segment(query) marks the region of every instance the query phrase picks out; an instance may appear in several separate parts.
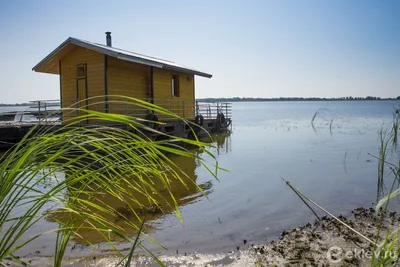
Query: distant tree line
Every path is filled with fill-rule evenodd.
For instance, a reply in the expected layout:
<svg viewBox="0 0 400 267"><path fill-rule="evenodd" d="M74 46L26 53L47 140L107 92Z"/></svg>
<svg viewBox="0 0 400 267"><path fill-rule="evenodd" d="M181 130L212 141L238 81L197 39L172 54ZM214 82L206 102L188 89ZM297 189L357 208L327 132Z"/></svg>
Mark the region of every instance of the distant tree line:
<svg viewBox="0 0 400 267"><path fill-rule="evenodd" d="M0 107L9 106L29 106L32 104L30 103L20 103L10 104L0 103Z"/></svg>
<svg viewBox="0 0 400 267"><path fill-rule="evenodd" d="M362 97L356 97L348 96L346 97L329 98L311 97L290 97L268 98L263 98L243 97L221 98L199 98L195 100L200 101L208 102L221 101L238 102L257 101L313 101L336 101L351 100L349 101L358 100L400 100L400 96L393 98L384 98L372 96ZM31 106L33 103L20 103L10 104L0 103L0 107L9 106Z"/></svg>
<svg viewBox="0 0 400 267"><path fill-rule="evenodd" d="M349 96L345 97L330 98L310 97L290 97L268 98L263 98L243 97L221 98L201 98L195 100L200 101L209 102L220 101L238 102L265 101L357 101L380 100L400 100L400 95L396 98L384 98L372 96L362 97L356 97Z"/></svg>

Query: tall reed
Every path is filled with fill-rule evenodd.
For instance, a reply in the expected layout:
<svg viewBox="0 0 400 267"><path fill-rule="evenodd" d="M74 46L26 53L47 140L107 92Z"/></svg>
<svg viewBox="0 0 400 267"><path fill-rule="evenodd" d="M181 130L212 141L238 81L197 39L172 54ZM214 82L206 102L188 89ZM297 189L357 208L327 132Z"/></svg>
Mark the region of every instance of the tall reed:
<svg viewBox="0 0 400 267"><path fill-rule="evenodd" d="M397 107L393 112L393 121L392 126L393 142L393 146L396 147L397 147L398 141L399 132L400 124L400 107Z"/></svg>
<svg viewBox="0 0 400 267"><path fill-rule="evenodd" d="M384 180L385 162L387 157L389 145L392 139L392 136L382 129L381 129L379 133L379 138L380 144L378 162L378 171L377 192L377 196L378 200L382 195L384 191Z"/></svg>
<svg viewBox="0 0 400 267"><path fill-rule="evenodd" d="M47 233L56 233L54 257L54 266L61 266L68 243L72 237L84 238L78 234L80 229L88 229L98 232L114 251L124 256L113 241L113 237L118 237L122 241L131 243L134 248L143 246L133 237L128 235L122 226L109 219L124 216L118 210L107 203L98 201L100 196L96 193L96 188L126 203L137 203L139 197L147 199L149 203L157 204L156 196L162 197L154 183L163 184L163 190L169 191L169 198L176 215L182 221L181 215L175 198L171 191L171 178L186 185L185 174L166 154L179 155L197 160L216 179L219 167L215 157L208 149L210 145L197 140L191 140L162 133L149 125L147 120L126 115L105 113L92 110L90 105L79 109L72 107L63 109L63 115L79 114L79 116L65 120L63 125L50 128L35 127L17 144L0 158L0 265L4 265L8 261L21 262L18 253L20 249ZM194 125L165 109L141 100L120 96L113 96L116 101L132 108L140 108L180 120L194 130ZM58 226L45 232L32 233L34 226L49 216L59 219ZM187 145L198 147L215 161L206 165L202 157L186 149ZM142 226L126 216L123 223L128 227L140 230ZM142 220L140 212L131 206L127 206L135 218ZM150 136L154 134L165 135L165 140L155 142ZM89 102L103 103L97 99L91 98ZM96 121L96 125L85 125L89 121ZM124 127L113 127L108 125L119 125ZM46 210L53 205L57 208ZM196 184L197 189L202 192L201 188ZM157 124L163 122L151 122Z"/></svg>

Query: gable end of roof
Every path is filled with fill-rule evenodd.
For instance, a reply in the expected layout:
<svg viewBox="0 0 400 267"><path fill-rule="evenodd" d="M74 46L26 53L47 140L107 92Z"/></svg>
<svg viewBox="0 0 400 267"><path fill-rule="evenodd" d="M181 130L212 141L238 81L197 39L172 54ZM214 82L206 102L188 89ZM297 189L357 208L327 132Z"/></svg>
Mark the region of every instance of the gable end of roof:
<svg viewBox="0 0 400 267"><path fill-rule="evenodd" d="M71 44L91 50L113 57L117 58L121 60L132 62L149 66L191 74L209 78L213 76L207 73L195 70L194 69L181 66L173 62L143 55L131 52L113 47L109 47L101 44L94 43L79 39L70 37L62 43L48 55L32 68L33 71L38 71L58 53L62 51L63 48L69 44Z"/></svg>

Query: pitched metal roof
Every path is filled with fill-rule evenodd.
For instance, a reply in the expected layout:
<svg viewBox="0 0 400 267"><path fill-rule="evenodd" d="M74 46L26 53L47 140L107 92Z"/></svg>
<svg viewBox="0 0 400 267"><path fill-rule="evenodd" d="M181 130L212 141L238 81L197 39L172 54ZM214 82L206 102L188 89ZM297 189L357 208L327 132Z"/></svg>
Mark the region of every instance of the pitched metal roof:
<svg viewBox="0 0 400 267"><path fill-rule="evenodd" d="M79 39L70 37L60 45L36 65L32 70L38 72L42 72L59 74L59 68L58 64L59 60L74 49L74 46L78 46L104 54L122 60L159 68L181 72L209 78L213 75L177 64L173 62L128 51L121 49Z"/></svg>

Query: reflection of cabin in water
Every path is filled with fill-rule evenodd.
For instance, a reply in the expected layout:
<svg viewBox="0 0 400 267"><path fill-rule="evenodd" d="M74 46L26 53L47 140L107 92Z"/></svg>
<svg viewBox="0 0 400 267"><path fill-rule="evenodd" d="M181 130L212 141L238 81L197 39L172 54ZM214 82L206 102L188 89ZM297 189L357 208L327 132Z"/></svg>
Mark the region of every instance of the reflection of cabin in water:
<svg viewBox="0 0 400 267"><path fill-rule="evenodd" d="M73 185L68 188L68 195L73 191L81 199L87 200L91 193L91 199L97 206L86 206L85 202L80 202L76 208L87 211L89 210L102 216L122 229L124 234L131 236L136 235L142 219L146 219L146 224L144 228L144 232L150 232L157 227L156 220L174 212L177 207L181 207L194 202L199 199L212 193L213 181L207 181L202 182L197 180L196 169L199 165L196 157L170 155L171 165L172 169L180 173L182 172L186 175L180 175L180 180L175 177L170 171L166 171L168 181L168 191L165 184L161 182L159 178L145 177L148 182L144 183L136 177L131 177L123 179L121 185L131 194L123 194L117 197L95 184L91 184L83 191L80 184ZM88 225L83 224L78 231L78 235L72 237L77 244L97 244L104 241L104 235L99 231L94 229ZM61 210L47 216L47 220L51 222L63 221L67 218L73 218L79 220L75 214L69 214L68 210ZM109 238L114 241L121 241L121 236L110 234ZM158 192L150 198L145 194L139 192L154 192L154 190ZM113 210L114 213L105 212L95 207L102 207L107 204L104 209ZM190 151L199 156L204 152L198 149L194 149ZM134 223L138 228L132 227Z"/></svg>
<svg viewBox="0 0 400 267"><path fill-rule="evenodd" d="M140 117L145 117L149 111L138 108L134 110L126 108L126 104L117 103L115 96L126 96L145 100L165 108L188 120L194 120L208 130L217 130L226 129L230 123L231 105L227 103L202 104L195 102L195 76L211 78L211 74L184 67L173 62L143 55L112 47L110 32L106 32L106 45L95 43L74 38L69 38L60 45L32 69L37 72L56 74L60 75L60 88L61 104L63 108L70 107L81 101L79 105L89 109L105 112L132 115ZM62 118L64 122L80 114L64 113ZM102 97L101 101L94 97Z"/></svg>

